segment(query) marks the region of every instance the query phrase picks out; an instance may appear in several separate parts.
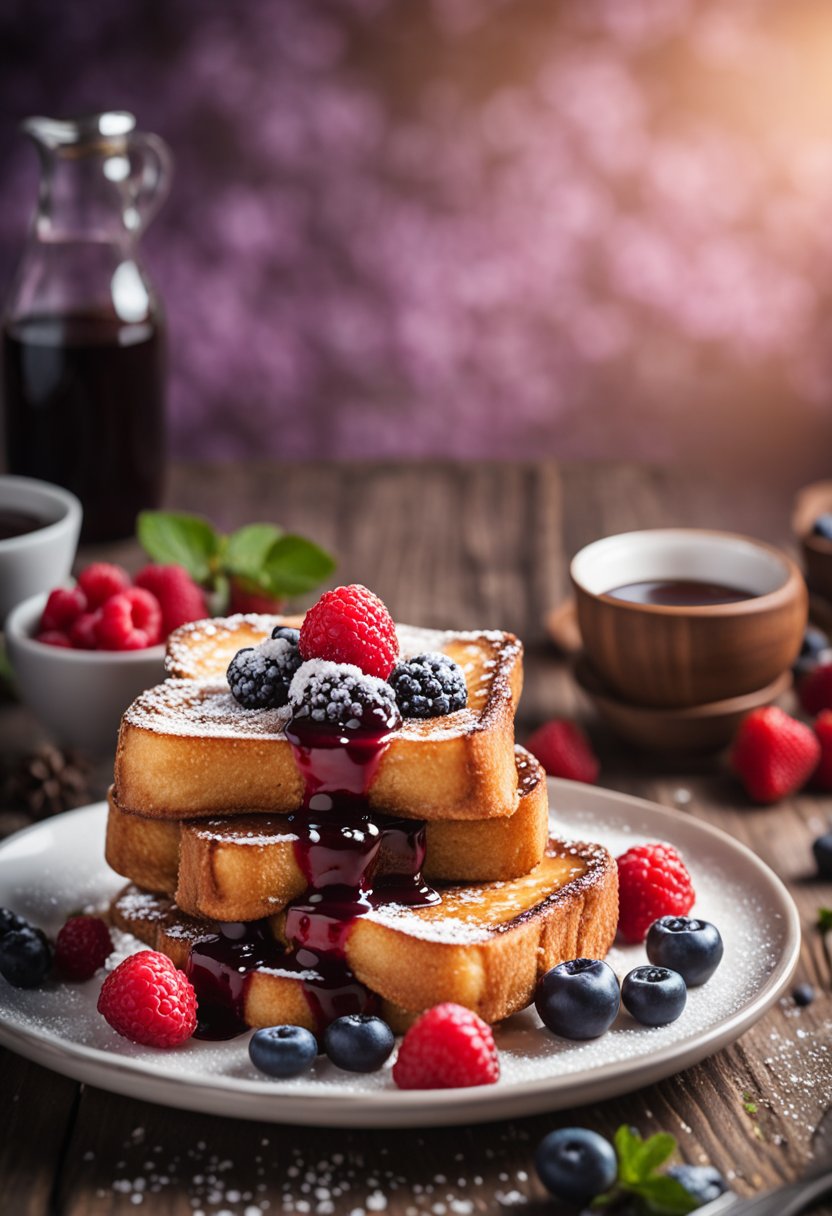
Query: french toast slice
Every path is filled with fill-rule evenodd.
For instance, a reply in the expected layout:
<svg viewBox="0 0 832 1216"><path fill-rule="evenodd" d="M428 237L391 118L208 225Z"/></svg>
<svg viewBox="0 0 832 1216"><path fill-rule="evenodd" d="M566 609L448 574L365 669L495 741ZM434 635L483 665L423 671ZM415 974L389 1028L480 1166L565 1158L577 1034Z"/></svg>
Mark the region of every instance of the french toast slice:
<svg viewBox="0 0 832 1216"><path fill-rule="evenodd" d="M144 890L172 895L185 913L225 921L247 921L269 916L305 891L307 882L296 855L297 836L288 817L253 815L198 821L175 821L152 819L121 811L110 789L105 853L110 867ZM426 825L424 875L428 881L480 882L511 879L528 873L542 858L548 835L548 802L545 775L539 763L525 749L515 747L516 782L520 798L511 816L477 821L432 821ZM395 858L390 858L382 842L378 873L395 871Z"/></svg>
<svg viewBox="0 0 832 1216"><path fill-rule="evenodd" d="M253 637L269 636L269 626L285 618L235 617L185 626L171 637L172 670L199 672L199 679L175 677L141 695L122 716L115 765L115 797L122 810L157 819L209 818L243 812L290 813L301 807L305 787L285 735L286 710L245 710L236 703L215 664ZM514 753L514 713L522 687L522 645L514 635L497 631L455 633L413 629L397 627L403 656L429 650L445 652L462 667L468 690L468 706L454 713L431 719L406 719L384 750L367 794L370 808L393 815L428 820L476 820L511 815L518 805ZM199 647L209 631L211 646L208 655Z"/></svg>
<svg viewBox="0 0 832 1216"><path fill-rule="evenodd" d="M618 915L618 881L615 861L601 845L549 840L542 862L528 875L508 882L444 886L440 904L415 909L389 903L354 920L345 942L345 959L358 980L397 1010L397 1024L440 1002L451 1001L470 1007L488 1022L497 1022L529 1004L540 976L559 962L582 956L603 958L615 937ZM183 966L193 941L217 931L216 922L188 917L166 897L143 893L130 886L112 902L112 923L171 957L178 966ZM253 1028L290 1022L316 1030L313 1008L304 995L304 978L281 967L278 948L274 966L261 966L250 973L243 996L243 1021ZM282 913L270 921L280 940L283 918Z"/></svg>

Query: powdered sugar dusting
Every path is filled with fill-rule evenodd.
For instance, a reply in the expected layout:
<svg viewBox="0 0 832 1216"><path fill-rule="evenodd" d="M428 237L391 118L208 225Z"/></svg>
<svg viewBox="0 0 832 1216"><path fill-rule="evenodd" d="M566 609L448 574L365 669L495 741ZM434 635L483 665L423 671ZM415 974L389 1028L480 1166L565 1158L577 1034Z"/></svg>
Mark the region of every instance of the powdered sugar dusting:
<svg viewBox="0 0 832 1216"><path fill-rule="evenodd" d="M142 729L183 737L282 738L291 712L286 706L276 709L246 709L239 705L228 690L227 684L213 684L177 679L170 679L140 695L125 713L124 720L131 725Z"/></svg>
<svg viewBox="0 0 832 1216"><path fill-rule="evenodd" d="M692 1057L708 1052L707 1037L722 1029L729 1037L735 1015L755 1016L757 997L787 980L783 964L792 929L775 886L748 856L700 830L683 815L675 822L599 790L573 793L552 786L558 832L602 841L614 855L638 841L668 837L684 853L697 893L695 912L718 925L725 941L725 960L707 985L690 991L683 1017L669 1026L653 1029L637 1025L623 1012L609 1034L583 1045L556 1039L543 1029L532 1008L514 1016L496 1030L503 1072L499 1083L476 1097L469 1119L498 1117L501 1095L523 1094L534 1110L576 1104L600 1068L640 1085L658 1060L667 1076L679 1066L679 1052ZM367 1115L379 1125L440 1118L444 1096L435 1096L429 1109L408 1115L410 1098L392 1088L388 1069L366 1076L341 1072L320 1056L309 1075L280 1083L256 1074L247 1057L247 1036L221 1044L191 1042L175 1052L163 1053L122 1041L95 1011L99 981L75 985L52 983L34 992L0 987L0 1025L30 1043L49 1043L66 1053L92 1051L99 1066L115 1060L122 1076L133 1069L130 1085L151 1081L159 1087L156 1099L175 1103L195 1085L200 1108L228 1115L262 1099L260 1117L287 1122L346 1122L358 1127ZM70 910L105 905L124 883L105 866L101 852L107 810L103 805L47 821L0 846L0 905L9 906L54 934ZM808 1034L787 1066L802 1072L821 1067L820 1043L832 1035L832 1025L823 1026L814 1040ZM646 960L643 947L615 946L608 958L619 977ZM135 938L116 934L119 952L141 948ZM781 1047L772 1039L773 1060ZM829 1084L830 1071L827 1063L823 1084Z"/></svg>

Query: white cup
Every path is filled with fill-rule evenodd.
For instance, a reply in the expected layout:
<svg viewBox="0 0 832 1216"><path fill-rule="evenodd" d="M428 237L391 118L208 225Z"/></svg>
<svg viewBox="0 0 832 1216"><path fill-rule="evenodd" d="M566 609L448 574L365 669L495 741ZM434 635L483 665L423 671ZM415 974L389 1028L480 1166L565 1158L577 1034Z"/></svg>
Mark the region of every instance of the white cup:
<svg viewBox="0 0 832 1216"><path fill-rule="evenodd" d="M49 590L64 583L69 573L76 551L82 518L82 507L76 496L64 489L46 482L20 476L2 475L0 479L0 510L18 511L43 521L43 526L22 535L0 540L0 624L13 607L32 595Z"/></svg>

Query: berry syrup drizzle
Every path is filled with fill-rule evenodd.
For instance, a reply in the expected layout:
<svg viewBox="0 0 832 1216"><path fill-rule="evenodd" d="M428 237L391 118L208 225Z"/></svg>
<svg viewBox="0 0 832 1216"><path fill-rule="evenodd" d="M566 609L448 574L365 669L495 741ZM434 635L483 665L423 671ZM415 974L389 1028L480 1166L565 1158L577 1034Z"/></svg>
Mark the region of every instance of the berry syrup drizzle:
<svg viewBox="0 0 832 1216"><path fill-rule="evenodd" d="M378 1000L356 979L346 960L346 942L356 918L385 903L425 906L439 902L439 894L424 883L421 873L425 855L425 825L421 822L370 814L366 797L395 724L385 731L371 730L339 731L313 723L308 717L294 717L285 730L305 786L303 808L290 818L296 834L295 856L309 885L303 895L286 906L283 932L288 946L277 944L267 921L222 926L219 933L193 944L187 971L197 991L200 1018L195 1037L222 1040L243 1032L245 994L251 973L258 968L274 969L299 979L320 1034L337 1016L374 1011ZM374 876L382 854L385 874Z"/></svg>

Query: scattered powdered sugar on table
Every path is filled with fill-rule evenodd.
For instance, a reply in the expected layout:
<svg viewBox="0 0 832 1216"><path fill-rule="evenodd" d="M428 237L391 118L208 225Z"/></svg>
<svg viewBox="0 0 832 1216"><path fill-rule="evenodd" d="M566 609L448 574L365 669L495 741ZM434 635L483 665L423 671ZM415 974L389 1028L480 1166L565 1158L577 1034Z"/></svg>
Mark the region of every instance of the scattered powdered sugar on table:
<svg viewBox="0 0 832 1216"><path fill-rule="evenodd" d="M345 1143L341 1152L328 1149L333 1137L316 1134L314 1142L298 1137L288 1144L278 1129L273 1138L252 1128L252 1145L244 1161L230 1158L220 1129L202 1126L193 1133L185 1126L181 1134L193 1136L193 1144L177 1138L176 1151L148 1143L144 1127L138 1127L118 1145L119 1159L105 1170L106 1183L96 1194L102 1199L111 1191L128 1197L132 1204L154 1211L167 1192L179 1195L186 1189L193 1216L261 1216L264 1212L329 1216L337 1210L353 1216L372 1216L394 1207L405 1216L473 1216L474 1212L494 1211L493 1203L516 1207L529 1203L529 1173L511 1163L519 1143L529 1144L528 1132L510 1125L484 1128L468 1165L464 1152L455 1152L443 1171L435 1169L439 1151L436 1140L415 1132L408 1135L412 1154L407 1175L396 1166L389 1144L379 1143L366 1150ZM478 1171L484 1159L507 1168L499 1170L496 1195ZM85 1161L95 1162L95 1154L86 1154ZM100 1178L106 1165L102 1159Z"/></svg>

